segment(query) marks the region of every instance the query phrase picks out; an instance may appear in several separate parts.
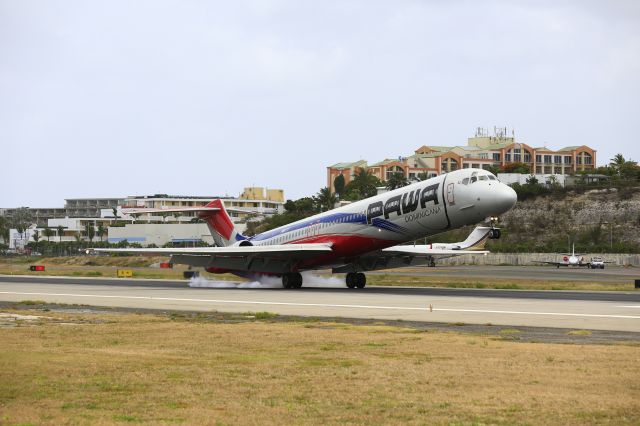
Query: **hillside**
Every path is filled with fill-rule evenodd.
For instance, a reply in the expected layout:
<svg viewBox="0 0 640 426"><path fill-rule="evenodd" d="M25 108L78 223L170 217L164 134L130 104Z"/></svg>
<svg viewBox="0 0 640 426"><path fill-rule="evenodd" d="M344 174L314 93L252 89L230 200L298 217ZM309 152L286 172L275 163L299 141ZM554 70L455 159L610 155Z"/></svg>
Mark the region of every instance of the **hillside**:
<svg viewBox="0 0 640 426"><path fill-rule="evenodd" d="M495 252L563 252L568 249L569 241L576 243L576 250L593 252L640 253L640 188L626 188L621 190L613 189L588 190L583 193L563 192L541 196L518 202L513 210L501 217L502 239L489 242L488 248ZM472 227L446 233L434 238L432 242L450 242L463 240Z"/></svg>

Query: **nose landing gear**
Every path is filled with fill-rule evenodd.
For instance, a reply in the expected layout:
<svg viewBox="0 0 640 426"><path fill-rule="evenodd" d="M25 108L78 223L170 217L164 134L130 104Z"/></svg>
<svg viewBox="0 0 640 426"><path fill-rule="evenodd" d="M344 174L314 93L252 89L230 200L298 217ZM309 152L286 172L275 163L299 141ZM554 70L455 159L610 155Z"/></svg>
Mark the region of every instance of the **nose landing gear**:
<svg viewBox="0 0 640 426"><path fill-rule="evenodd" d="M364 288L366 284L366 276L362 273L347 273L346 278L346 283L347 287L352 289L355 288Z"/></svg>
<svg viewBox="0 0 640 426"><path fill-rule="evenodd" d="M499 239L501 236L501 232L500 228L496 228L495 226L497 225L498 221L498 217L491 217L490 220L490 224L491 228L489 232L489 239Z"/></svg>

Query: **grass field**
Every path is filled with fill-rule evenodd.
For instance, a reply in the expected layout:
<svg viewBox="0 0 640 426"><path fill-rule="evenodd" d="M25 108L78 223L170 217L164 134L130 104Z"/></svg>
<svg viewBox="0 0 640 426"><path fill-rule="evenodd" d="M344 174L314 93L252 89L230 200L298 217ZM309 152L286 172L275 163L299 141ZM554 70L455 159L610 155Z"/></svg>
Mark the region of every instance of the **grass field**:
<svg viewBox="0 0 640 426"><path fill-rule="evenodd" d="M150 265L168 261L166 257L132 256L123 257L103 256L80 256L37 259L28 257L16 258L0 258L0 274L11 275L40 275L115 278L119 268L133 269L133 278L160 279L183 279L183 273L187 268L183 265L177 265L172 269L161 269ZM464 288L522 289L545 290L577 290L600 291L630 291L635 288L631 280L622 283L555 280L505 279L480 277L471 279L441 276L416 276L380 273L382 274L368 274L367 285ZM210 274L199 269L201 276L209 279L237 281L241 279L231 274ZM35 263L47 266L45 272L29 272L29 265Z"/></svg>
<svg viewBox="0 0 640 426"><path fill-rule="evenodd" d="M381 325L365 326L312 320L285 322L271 320L272 314L147 314L46 311L36 309L6 310L0 320L0 424L311 424L638 424L640 420L640 347L631 344L578 345L513 342L509 337L518 330L504 329L504 337L415 330Z"/></svg>

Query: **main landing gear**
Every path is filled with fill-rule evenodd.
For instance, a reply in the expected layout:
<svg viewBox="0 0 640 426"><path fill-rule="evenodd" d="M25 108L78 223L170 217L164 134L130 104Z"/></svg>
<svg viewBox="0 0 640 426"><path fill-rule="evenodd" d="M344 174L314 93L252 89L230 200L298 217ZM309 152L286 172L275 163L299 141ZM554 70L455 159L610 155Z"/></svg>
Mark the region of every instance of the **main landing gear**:
<svg viewBox="0 0 640 426"><path fill-rule="evenodd" d="M362 273L347 273L346 278L346 286L351 289L356 288L364 288L366 284L366 276Z"/></svg>
<svg viewBox="0 0 640 426"><path fill-rule="evenodd" d="M303 279L301 273L287 273L282 276L282 284L285 289L298 289L302 287Z"/></svg>

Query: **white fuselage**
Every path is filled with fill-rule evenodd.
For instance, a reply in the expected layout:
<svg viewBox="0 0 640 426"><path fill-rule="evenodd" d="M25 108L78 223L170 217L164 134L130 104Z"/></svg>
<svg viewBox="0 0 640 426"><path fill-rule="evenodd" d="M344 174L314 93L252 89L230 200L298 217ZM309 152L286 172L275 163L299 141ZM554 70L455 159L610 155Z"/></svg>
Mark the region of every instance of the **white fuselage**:
<svg viewBox="0 0 640 426"><path fill-rule="evenodd" d="M356 256L363 253L400 244L480 222L489 217L497 216L510 210L515 204L517 197L513 189L497 180L494 175L484 170L474 169L462 169L410 185L301 220L255 236L248 240L254 245L266 245L308 243L328 243L332 245L334 257Z"/></svg>

